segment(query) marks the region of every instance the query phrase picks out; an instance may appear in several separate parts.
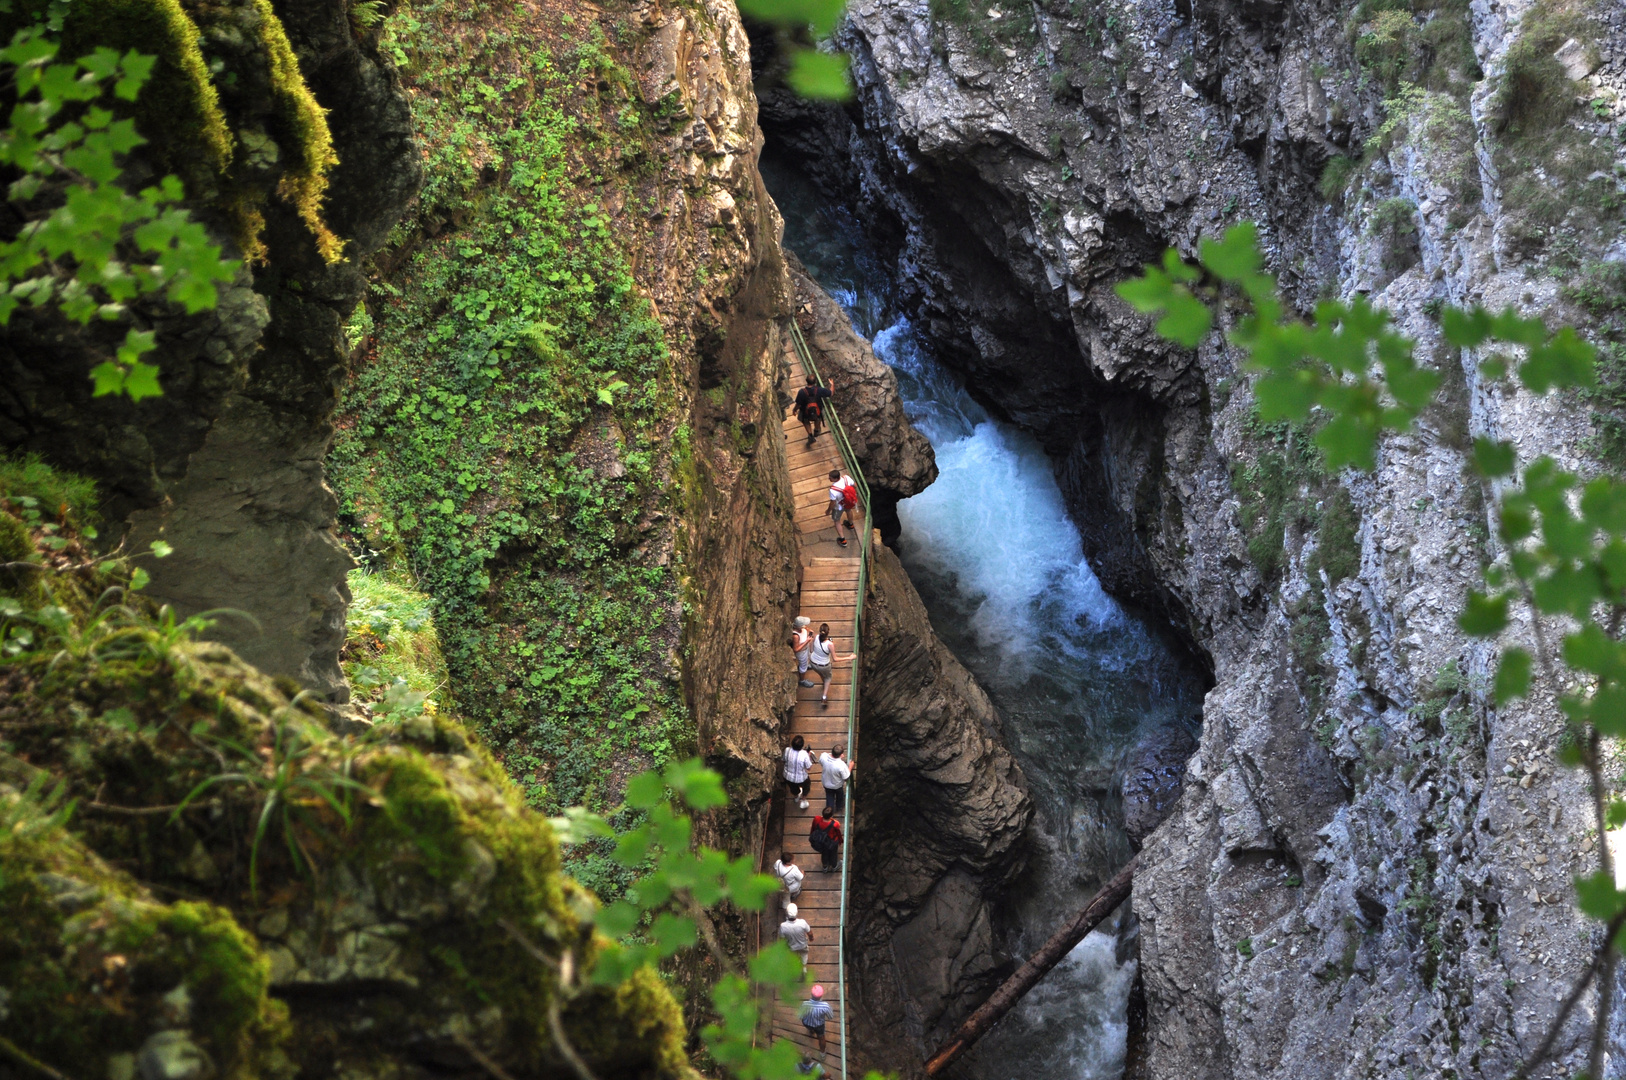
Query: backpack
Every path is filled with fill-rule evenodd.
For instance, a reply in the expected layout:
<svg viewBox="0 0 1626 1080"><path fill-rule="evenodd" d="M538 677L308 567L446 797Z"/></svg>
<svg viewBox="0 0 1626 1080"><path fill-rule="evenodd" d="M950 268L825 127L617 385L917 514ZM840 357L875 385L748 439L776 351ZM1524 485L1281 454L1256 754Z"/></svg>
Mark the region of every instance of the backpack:
<svg viewBox="0 0 1626 1080"><path fill-rule="evenodd" d="M856 507L858 499L858 494L855 485L851 483L846 483L841 490L841 500L843 509L852 509Z"/></svg>
<svg viewBox="0 0 1626 1080"><path fill-rule="evenodd" d="M840 846L832 828L828 826L821 828L816 824L810 829L809 840L814 850L822 854L833 854Z"/></svg>

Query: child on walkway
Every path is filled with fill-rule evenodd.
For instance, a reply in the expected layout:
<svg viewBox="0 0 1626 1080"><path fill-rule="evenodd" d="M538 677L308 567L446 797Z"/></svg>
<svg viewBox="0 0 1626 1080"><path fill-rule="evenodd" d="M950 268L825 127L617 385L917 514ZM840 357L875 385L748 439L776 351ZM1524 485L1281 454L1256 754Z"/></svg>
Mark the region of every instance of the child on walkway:
<svg viewBox="0 0 1626 1080"><path fill-rule="evenodd" d="M835 643L829 636L829 624L821 624L818 636L809 646L809 666L822 679L822 689L821 702L827 703L834 662L851 662L857 654L838 654L835 650Z"/></svg>
<svg viewBox="0 0 1626 1080"><path fill-rule="evenodd" d="M856 527L853 523L852 512L859 502L856 484L851 477L837 470L832 470L828 475L831 485L829 492L830 505L829 512L837 532L837 544L846 548L848 541L841 531L843 526L848 530L856 533Z"/></svg>

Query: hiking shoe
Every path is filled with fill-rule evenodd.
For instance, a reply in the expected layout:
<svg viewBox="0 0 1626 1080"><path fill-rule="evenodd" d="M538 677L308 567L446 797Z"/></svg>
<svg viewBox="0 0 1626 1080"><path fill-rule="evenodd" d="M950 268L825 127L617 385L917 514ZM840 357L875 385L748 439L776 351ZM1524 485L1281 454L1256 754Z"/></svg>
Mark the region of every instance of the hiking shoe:
<svg viewBox="0 0 1626 1080"><path fill-rule="evenodd" d="M798 681L801 687L806 687L810 688L816 685L812 680L802 679Z"/></svg>
<svg viewBox="0 0 1626 1080"><path fill-rule="evenodd" d="M808 801L804 799L798 801L798 808L803 810L807 809L809 805Z"/></svg>
<svg viewBox="0 0 1626 1080"><path fill-rule="evenodd" d="M849 544L845 537L838 535L836 541L840 547L845 548Z"/></svg>

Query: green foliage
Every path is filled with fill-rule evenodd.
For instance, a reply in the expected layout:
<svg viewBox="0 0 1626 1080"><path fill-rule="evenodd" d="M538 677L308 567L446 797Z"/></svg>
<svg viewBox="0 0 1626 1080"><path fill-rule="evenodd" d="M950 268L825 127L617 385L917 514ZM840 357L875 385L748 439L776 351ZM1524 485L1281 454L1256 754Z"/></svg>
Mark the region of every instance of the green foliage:
<svg viewBox="0 0 1626 1080"><path fill-rule="evenodd" d="M692 843L693 824L680 805L701 813L727 803L719 775L695 759L670 765L663 773L646 772L627 783L627 808L647 812L645 823L618 836L613 859L630 871L642 870L621 899L597 912L598 930L616 941L601 952L588 978L593 985L615 986L704 940L712 957L725 972L713 987L709 998L717 1019L703 1028L701 1035L712 1058L741 1080L795 1080L800 1054L790 1040L780 1040L768 1047L757 1047L763 993L777 993L781 1000L794 1001L815 976L781 940L760 951L741 969L719 947L704 911L727 903L742 911L761 911L781 885L776 877L754 873L750 856L730 859L726 853ZM551 823L567 844L616 836L608 821L580 807ZM873 1071L865 1080L881 1080Z"/></svg>
<svg viewBox="0 0 1626 1080"><path fill-rule="evenodd" d="M17 503L29 498L59 525L75 528L92 540L96 535L93 525L98 519L98 498L94 483L82 477L54 469L37 456L31 454L18 457L0 457L0 496ZM37 525L39 519L37 513L33 522Z"/></svg>
<svg viewBox="0 0 1626 1080"><path fill-rule="evenodd" d="M809 46L808 39L827 42L845 8L845 0L742 0L739 6L743 14L778 29L781 47L789 54L790 65L785 77L792 89L804 97L816 100L843 101L851 97L852 89L847 73L848 57Z"/></svg>
<svg viewBox="0 0 1626 1080"><path fill-rule="evenodd" d="M404 712L422 709L426 701L433 700L438 707L449 707L446 666L434 622L430 598L397 575L355 569L347 577L353 600L348 608L346 641L340 655L341 665L353 689L353 699L367 703L378 713L394 719L405 719Z"/></svg>
<svg viewBox="0 0 1626 1080"><path fill-rule="evenodd" d="M1392 92L1399 84L1401 76L1412 63L1418 26L1410 12L1396 9L1378 11L1356 40L1355 53L1359 62L1374 75L1385 90Z"/></svg>
<svg viewBox="0 0 1626 1080"><path fill-rule="evenodd" d="M1249 557L1267 579L1272 579L1283 569L1284 543L1289 525L1305 533L1314 528L1318 519L1316 504L1330 478L1322 468L1308 432L1301 427L1284 423L1250 425L1250 443L1256 447L1251 461L1233 465L1232 486L1241 503L1240 519L1246 532Z"/></svg>
<svg viewBox="0 0 1626 1080"><path fill-rule="evenodd" d="M1596 386L1584 392L1592 408L1591 418L1594 428L1590 449L1614 469L1626 469L1626 263L1613 261L1590 263L1562 289L1565 299L1575 304L1591 318L1600 342Z"/></svg>
<svg viewBox="0 0 1626 1080"><path fill-rule="evenodd" d="M1358 170L1358 164L1354 159L1344 155L1334 155L1328 161L1323 170L1318 186L1322 196L1328 203L1335 203L1341 200L1350 181Z"/></svg>
<svg viewBox="0 0 1626 1080"><path fill-rule="evenodd" d="M115 99L134 102L155 60L132 50L122 56L104 47L71 63L53 63L58 46L33 30L20 30L0 55L0 65L10 67L18 103L0 140L0 162L22 174L8 188L7 201L26 223L14 240L0 243L0 325L6 325L19 306L56 307L65 317L82 324L125 319L128 301L159 292L190 314L216 306L218 282L232 279L237 264L223 260L202 227L175 205L184 197L180 181L172 175L132 196L119 185L122 157L144 142L131 119L119 119L101 103L109 89ZM96 396L123 393L136 400L161 394L157 368L139 358L156 347L155 333L131 327L115 356L92 370Z"/></svg>
<svg viewBox="0 0 1626 1080"><path fill-rule="evenodd" d="M464 33L452 8L431 5L394 14L383 28L381 47L412 58L405 73L426 155L421 211L394 239L404 257L388 288L371 299L373 348L344 393L341 429L329 462L344 509L373 548L386 552L435 600L435 620L449 673L449 701L478 727L533 803L552 812L580 802L599 810L619 803L624 779L644 765L665 763L693 738L671 651L680 603L678 571L647 544L649 517L661 513L680 440L671 433L680 406L662 327L637 290L608 207L637 200L638 163L653 132L669 122L662 104L645 105L596 26L560 28L557 37L533 43L522 10L495 14L478 40ZM599 845L573 852L573 869L590 885L612 895L626 877ZM489 74L514 65L521 73L502 81Z"/></svg>

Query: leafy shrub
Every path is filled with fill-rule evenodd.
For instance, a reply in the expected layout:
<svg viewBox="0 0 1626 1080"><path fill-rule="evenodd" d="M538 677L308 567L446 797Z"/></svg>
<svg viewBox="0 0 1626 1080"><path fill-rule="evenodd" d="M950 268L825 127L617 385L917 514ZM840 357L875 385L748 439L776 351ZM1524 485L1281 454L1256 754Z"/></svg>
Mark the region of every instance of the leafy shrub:
<svg viewBox="0 0 1626 1080"><path fill-rule="evenodd" d="M1324 166L1319 182L1318 188L1324 200L1330 203L1339 203L1352 178L1358 170L1358 161L1346 155L1333 155Z"/></svg>
<svg viewBox="0 0 1626 1080"><path fill-rule="evenodd" d="M430 598L394 575L358 569L350 571L348 582L353 598L348 612L346 641L341 654L341 664L357 699L393 714L429 699L442 708L448 704L446 667L434 623Z"/></svg>

